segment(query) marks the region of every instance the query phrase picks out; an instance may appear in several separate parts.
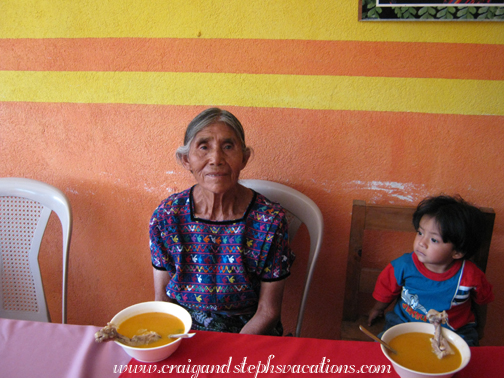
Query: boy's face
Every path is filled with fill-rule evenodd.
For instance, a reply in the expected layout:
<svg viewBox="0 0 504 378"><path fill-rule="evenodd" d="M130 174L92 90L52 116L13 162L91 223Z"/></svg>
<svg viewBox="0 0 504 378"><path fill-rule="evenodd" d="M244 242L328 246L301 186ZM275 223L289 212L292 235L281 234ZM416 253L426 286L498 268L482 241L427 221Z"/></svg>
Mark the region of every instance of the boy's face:
<svg viewBox="0 0 504 378"><path fill-rule="evenodd" d="M419 261L423 263L425 267L431 271L438 273L442 273L449 269L453 263L455 259L460 259L463 255L455 250L452 243L444 243L441 234L436 218L426 215L421 218L414 244L414 252L417 256Z"/></svg>

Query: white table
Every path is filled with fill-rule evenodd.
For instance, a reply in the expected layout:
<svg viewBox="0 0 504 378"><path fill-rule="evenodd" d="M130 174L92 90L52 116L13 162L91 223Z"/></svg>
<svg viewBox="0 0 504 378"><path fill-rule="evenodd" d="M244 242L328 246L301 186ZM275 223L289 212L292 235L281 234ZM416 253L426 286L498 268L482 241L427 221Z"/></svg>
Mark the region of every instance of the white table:
<svg viewBox="0 0 504 378"><path fill-rule="evenodd" d="M114 373L114 365L125 365L132 359L119 347L112 342L98 343L94 342L94 334L100 327L24 321L5 319L0 319L0 378L41 378L45 377L56 378L100 378L119 377L119 372Z"/></svg>

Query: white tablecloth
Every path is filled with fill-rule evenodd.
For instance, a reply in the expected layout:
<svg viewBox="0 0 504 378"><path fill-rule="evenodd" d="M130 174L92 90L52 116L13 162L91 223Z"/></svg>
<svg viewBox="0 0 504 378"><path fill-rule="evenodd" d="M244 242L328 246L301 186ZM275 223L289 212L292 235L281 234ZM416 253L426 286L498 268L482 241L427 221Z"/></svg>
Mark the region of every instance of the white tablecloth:
<svg viewBox="0 0 504 378"><path fill-rule="evenodd" d="M113 342L98 343L94 342L94 333L100 328L92 326L66 325L61 324L0 319L0 378L36 378L40 377L63 378L96 378L119 377L119 366L127 364L130 358L120 347ZM118 373L113 373L115 368Z"/></svg>

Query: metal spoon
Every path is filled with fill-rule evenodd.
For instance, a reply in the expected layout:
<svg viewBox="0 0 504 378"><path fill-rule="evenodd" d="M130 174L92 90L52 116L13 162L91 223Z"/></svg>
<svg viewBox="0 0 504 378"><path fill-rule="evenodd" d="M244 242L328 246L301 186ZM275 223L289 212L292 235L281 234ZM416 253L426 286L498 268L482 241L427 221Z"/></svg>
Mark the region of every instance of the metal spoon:
<svg viewBox="0 0 504 378"><path fill-rule="evenodd" d="M183 333L181 334L170 334L169 337L172 338L190 338L197 334L195 333Z"/></svg>
<svg viewBox="0 0 504 378"><path fill-rule="evenodd" d="M361 325L359 327L361 331L374 340L380 343L385 347L395 354L398 354L398 352L387 344L387 343L383 341L377 337Z"/></svg>

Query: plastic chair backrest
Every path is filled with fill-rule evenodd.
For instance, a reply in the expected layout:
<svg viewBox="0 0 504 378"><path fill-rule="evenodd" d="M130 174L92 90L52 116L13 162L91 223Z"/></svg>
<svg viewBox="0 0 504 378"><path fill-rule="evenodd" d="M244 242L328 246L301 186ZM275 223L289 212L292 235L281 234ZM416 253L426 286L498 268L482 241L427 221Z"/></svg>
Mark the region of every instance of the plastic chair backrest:
<svg viewBox="0 0 504 378"><path fill-rule="evenodd" d="M364 230L410 232L412 233L411 245L413 245L413 239L415 231L412 221L413 213L417 207L367 204L361 200L354 200L353 203L349 246L347 263L345 291L342 322L341 328L342 332L342 339L363 340L370 340L367 336L363 336L358 329L359 323L364 325L373 302L371 297L376 281L381 269L366 268L362 266L361 261L366 253L363 249ZM484 214L486 220L485 231L481 248L473 260L484 272L486 269L495 216L493 209L487 208L480 208ZM377 321L376 328L370 329L375 333L381 331L382 324ZM405 251L398 251L398 257Z"/></svg>
<svg viewBox="0 0 504 378"><path fill-rule="evenodd" d="M66 323L68 254L72 229L72 217L71 208L68 200L62 191L48 184L35 180L23 178L0 178L0 251L1 255L0 264L0 317L24 320L42 321L49 322L50 316L47 306L38 262L39 248L52 210L56 213L61 223L63 240L62 289L62 323Z"/></svg>
<svg viewBox="0 0 504 378"><path fill-rule="evenodd" d="M274 182L263 180L239 180L241 184L263 195L270 200L278 203L288 212L287 217L289 225L289 241L292 241L301 224L304 223L308 230L310 238L310 250L307 267L307 272L301 302L298 314L295 336L300 337L302 323L309 290L314 270L321 247L323 236L323 231L324 225L322 213L314 201L302 193L288 186Z"/></svg>

